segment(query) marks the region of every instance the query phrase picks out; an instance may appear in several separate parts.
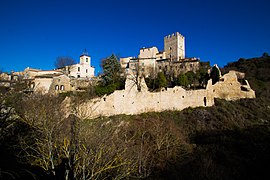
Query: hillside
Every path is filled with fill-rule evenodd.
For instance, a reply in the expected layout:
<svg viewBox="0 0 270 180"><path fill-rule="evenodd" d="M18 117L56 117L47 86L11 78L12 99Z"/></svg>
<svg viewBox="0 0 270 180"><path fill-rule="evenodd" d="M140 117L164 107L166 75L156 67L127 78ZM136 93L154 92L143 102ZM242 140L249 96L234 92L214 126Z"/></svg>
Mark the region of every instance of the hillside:
<svg viewBox="0 0 270 180"><path fill-rule="evenodd" d="M0 97L3 102L1 106L0 152L0 179L53 179L114 179L231 179L269 179L270 145L270 97L269 93L270 83L270 57L266 56L261 58L240 59L223 67L222 72L233 70L244 72L251 86L256 91L257 99L244 99L232 102L217 99L213 107L188 108L182 111L168 111L160 113L149 113L133 116L124 115L109 117L101 117L95 120L79 119L73 116L65 118L61 108L62 97L55 98L50 96L13 94ZM84 115L82 111L74 106L77 114Z"/></svg>

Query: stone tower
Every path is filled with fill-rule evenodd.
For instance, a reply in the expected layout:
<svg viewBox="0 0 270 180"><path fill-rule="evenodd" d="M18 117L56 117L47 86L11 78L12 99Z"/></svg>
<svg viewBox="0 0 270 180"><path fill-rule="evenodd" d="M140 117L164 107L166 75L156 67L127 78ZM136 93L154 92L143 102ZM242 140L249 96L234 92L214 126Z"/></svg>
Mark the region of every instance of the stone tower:
<svg viewBox="0 0 270 180"><path fill-rule="evenodd" d="M87 49L85 49L80 57L80 64L83 65L87 65L91 66L91 57L89 56L87 51L85 50Z"/></svg>
<svg viewBox="0 0 270 180"><path fill-rule="evenodd" d="M178 61L185 58L185 37L178 32L176 32L171 35L165 36L164 39L164 50L166 53L166 57L167 59L171 59L173 61Z"/></svg>

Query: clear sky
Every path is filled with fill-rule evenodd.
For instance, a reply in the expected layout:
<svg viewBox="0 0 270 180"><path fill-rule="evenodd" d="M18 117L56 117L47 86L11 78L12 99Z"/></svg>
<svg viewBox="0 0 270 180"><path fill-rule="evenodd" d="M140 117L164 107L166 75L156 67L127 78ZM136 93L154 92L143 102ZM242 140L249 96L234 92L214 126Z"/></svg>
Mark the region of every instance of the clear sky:
<svg viewBox="0 0 270 180"><path fill-rule="evenodd" d="M270 0L265 0L0 0L0 68L6 71L20 71L28 67L43 69L53 69L55 60L59 56L70 56L78 62L80 55L86 48L92 59L92 65L96 67L96 72L100 71L99 65L102 58L108 57L113 53L121 57L132 56L137 56L141 47L157 46L159 50L163 50L163 37L177 31L184 35L186 39L186 56L191 57L200 57L201 61L211 61L211 64L217 64L222 67L229 62L235 61L241 57L245 58L261 56L265 52L270 53Z"/></svg>

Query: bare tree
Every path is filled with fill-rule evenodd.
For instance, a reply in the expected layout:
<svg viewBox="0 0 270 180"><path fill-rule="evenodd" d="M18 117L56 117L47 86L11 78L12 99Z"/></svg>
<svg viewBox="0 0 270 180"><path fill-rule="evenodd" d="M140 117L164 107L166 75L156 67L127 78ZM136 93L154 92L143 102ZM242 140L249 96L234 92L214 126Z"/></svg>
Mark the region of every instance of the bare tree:
<svg viewBox="0 0 270 180"><path fill-rule="evenodd" d="M187 152L187 146L185 140L173 122L166 121L158 116L152 119L141 119L137 121L111 120L110 118L99 121L88 119L87 109L79 109L80 102L74 104L74 113L67 118L65 113L67 113L60 98L53 96L31 95L22 100L22 119L35 132L27 139L21 139L21 147L23 150L20 156L24 161L42 168L53 177L64 179L122 179L135 177L136 178L147 178L151 174L153 169L158 168L171 159L178 153L180 149Z"/></svg>
<svg viewBox="0 0 270 180"><path fill-rule="evenodd" d="M134 85L136 85L138 91L141 91L142 87L142 81L145 76L145 70L147 70L140 65L140 61L138 58L138 61L133 64L132 63L132 67L130 67L130 71L128 72L127 77L128 78L132 81L133 81Z"/></svg>
<svg viewBox="0 0 270 180"><path fill-rule="evenodd" d="M63 67L72 65L76 63L74 59L70 57L66 56L61 56L57 57L57 58L55 62L55 67L58 68L63 68Z"/></svg>

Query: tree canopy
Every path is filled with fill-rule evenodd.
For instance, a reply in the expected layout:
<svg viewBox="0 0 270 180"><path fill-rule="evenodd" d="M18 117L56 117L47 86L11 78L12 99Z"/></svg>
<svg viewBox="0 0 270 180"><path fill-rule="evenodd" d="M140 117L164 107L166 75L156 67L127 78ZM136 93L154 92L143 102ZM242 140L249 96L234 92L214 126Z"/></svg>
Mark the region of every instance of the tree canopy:
<svg viewBox="0 0 270 180"><path fill-rule="evenodd" d="M186 87L189 83L186 75L184 74L180 74L178 77L177 81L177 85Z"/></svg>

